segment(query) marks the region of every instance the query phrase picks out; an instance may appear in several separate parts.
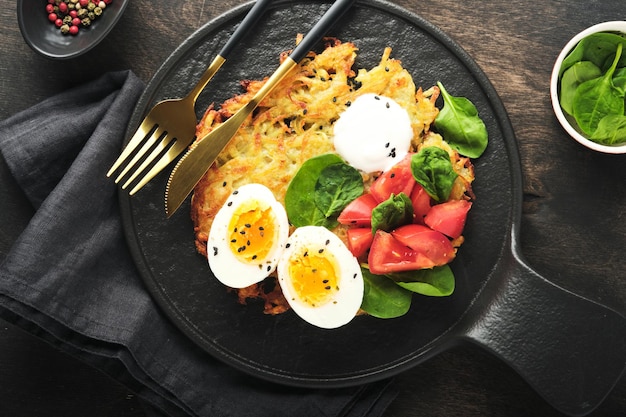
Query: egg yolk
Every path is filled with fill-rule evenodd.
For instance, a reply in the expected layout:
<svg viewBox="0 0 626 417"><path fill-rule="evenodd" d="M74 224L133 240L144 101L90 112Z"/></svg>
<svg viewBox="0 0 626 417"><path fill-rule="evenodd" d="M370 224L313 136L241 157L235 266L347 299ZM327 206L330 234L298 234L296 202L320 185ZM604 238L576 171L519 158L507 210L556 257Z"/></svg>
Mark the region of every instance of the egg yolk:
<svg viewBox="0 0 626 417"><path fill-rule="evenodd" d="M301 301L313 307L319 306L325 304L330 301L338 290L338 269L334 256L322 249L312 252L306 251L298 256L292 256L289 263L289 274L295 293Z"/></svg>
<svg viewBox="0 0 626 417"><path fill-rule="evenodd" d="M275 240L276 230L276 220L273 210L268 206L263 206L257 201L245 203L238 207L234 213L229 224L230 236L230 248L232 252L239 261L251 264L257 263L266 258L271 250Z"/></svg>

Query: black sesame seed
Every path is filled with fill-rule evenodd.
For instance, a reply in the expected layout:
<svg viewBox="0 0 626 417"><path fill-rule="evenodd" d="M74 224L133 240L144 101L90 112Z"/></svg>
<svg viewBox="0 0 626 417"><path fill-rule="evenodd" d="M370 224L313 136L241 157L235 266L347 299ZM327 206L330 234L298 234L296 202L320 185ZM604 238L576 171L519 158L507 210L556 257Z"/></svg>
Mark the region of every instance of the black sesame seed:
<svg viewBox="0 0 626 417"><path fill-rule="evenodd" d="M390 142L388 142L385 144L385 148L389 148L390 144Z"/></svg>
<svg viewBox="0 0 626 417"><path fill-rule="evenodd" d="M385 71L388 72L390 71L389 67L385 67Z"/></svg>
<svg viewBox="0 0 626 417"><path fill-rule="evenodd" d="M230 243L231 242L232 243L236 243L237 241L237 239L231 239Z"/></svg>
<svg viewBox="0 0 626 417"><path fill-rule="evenodd" d="M376 100L380 100L380 97L379 96L375 96L374 99Z"/></svg>
<svg viewBox="0 0 626 417"><path fill-rule="evenodd" d="M348 107L352 106L351 105L351 101L348 101L344 104Z"/></svg>
<svg viewBox="0 0 626 417"><path fill-rule="evenodd" d="M266 269L267 269L268 272L271 271L272 267L271 265L268 265Z"/></svg>
<svg viewBox="0 0 626 417"><path fill-rule="evenodd" d="M217 256L218 252L218 248L214 246L213 248L213 252L214 256Z"/></svg>
<svg viewBox="0 0 626 417"><path fill-rule="evenodd" d="M322 249L320 249L319 248L318 253L320 253L320 254L324 252L324 251L323 247Z"/></svg>
<svg viewBox="0 0 626 417"><path fill-rule="evenodd" d="M303 256L306 257L308 256L308 251L304 252Z"/></svg>
<svg viewBox="0 0 626 417"><path fill-rule="evenodd" d="M234 190L236 191L232 191L234 192L231 194L236 195L240 192L238 190Z"/></svg>
<svg viewBox="0 0 626 417"><path fill-rule="evenodd" d="M245 225L246 228L250 228L251 226L251 224L247 223Z"/></svg>
<svg viewBox="0 0 626 417"><path fill-rule="evenodd" d="M330 240L328 238L325 242L325 245L329 245L330 244Z"/></svg>
<svg viewBox="0 0 626 417"><path fill-rule="evenodd" d="M391 173L390 178L394 179L393 178L395 177L395 173Z"/></svg>
<svg viewBox="0 0 626 417"><path fill-rule="evenodd" d="M326 79L325 77L321 77L320 79L323 83L324 81L325 83Z"/></svg>
<svg viewBox="0 0 626 417"><path fill-rule="evenodd" d="M330 290L332 288L330 286L326 286L325 288L326 290Z"/></svg>
<svg viewBox="0 0 626 417"><path fill-rule="evenodd" d="M356 272L353 276L353 278L357 278L357 274Z"/></svg>
<svg viewBox="0 0 626 417"><path fill-rule="evenodd" d="M233 202L231 201L230 200L227 204L227 206L230 206L228 207L232 206Z"/></svg>
<svg viewBox="0 0 626 417"><path fill-rule="evenodd" d="M250 240L247 240L246 245L248 246L252 245L251 244Z"/></svg>
<svg viewBox="0 0 626 417"><path fill-rule="evenodd" d="M252 257L252 261L253 260L257 259L258 256L257 255L253 255Z"/></svg>
<svg viewBox="0 0 626 417"><path fill-rule="evenodd" d="M326 284L330 281L328 279L324 279L322 282L325 284Z"/></svg>
<svg viewBox="0 0 626 417"><path fill-rule="evenodd" d="M225 180L222 185L224 188L227 184L227 183Z"/></svg>
<svg viewBox="0 0 626 417"><path fill-rule="evenodd" d="M337 99L337 97L333 97L332 99L333 103L336 103Z"/></svg>
<svg viewBox="0 0 626 417"><path fill-rule="evenodd" d="M386 108L389 109L390 108L390 104L388 101L386 104Z"/></svg>
<svg viewBox="0 0 626 417"><path fill-rule="evenodd" d="M259 230L261 231L265 230L263 226L259 226Z"/></svg>
<svg viewBox="0 0 626 417"><path fill-rule="evenodd" d="M288 248L292 245L289 243L288 243L284 246L287 248Z"/></svg>
<svg viewBox="0 0 626 417"><path fill-rule="evenodd" d="M308 111L309 110L305 109L303 111L303 115L306 115Z"/></svg>

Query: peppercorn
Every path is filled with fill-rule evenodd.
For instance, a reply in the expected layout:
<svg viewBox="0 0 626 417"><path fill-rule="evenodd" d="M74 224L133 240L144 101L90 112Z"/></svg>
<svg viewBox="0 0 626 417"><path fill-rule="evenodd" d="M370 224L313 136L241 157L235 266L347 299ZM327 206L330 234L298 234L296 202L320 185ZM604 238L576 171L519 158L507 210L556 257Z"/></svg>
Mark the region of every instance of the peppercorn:
<svg viewBox="0 0 626 417"><path fill-rule="evenodd" d="M78 35L80 27L88 27L92 25L96 19L102 15L107 5L111 4L113 0L47 0L45 7L48 19L52 23L59 28L62 34Z"/></svg>

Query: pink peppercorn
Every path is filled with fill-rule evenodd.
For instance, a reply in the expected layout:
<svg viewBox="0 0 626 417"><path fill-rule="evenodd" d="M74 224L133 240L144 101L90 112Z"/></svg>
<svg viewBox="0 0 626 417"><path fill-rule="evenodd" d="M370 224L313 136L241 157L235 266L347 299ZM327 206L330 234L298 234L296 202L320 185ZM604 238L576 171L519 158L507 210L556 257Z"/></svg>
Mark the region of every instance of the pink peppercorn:
<svg viewBox="0 0 626 417"><path fill-rule="evenodd" d="M69 13L69 15L72 19L77 17L78 14L76 10L71 10Z"/></svg>
<svg viewBox="0 0 626 417"><path fill-rule="evenodd" d="M54 23L55 23L55 26L59 28L63 25L63 20L59 18L57 18Z"/></svg>
<svg viewBox="0 0 626 417"><path fill-rule="evenodd" d="M72 25L75 26L79 26L81 23L81 19L77 17L72 19Z"/></svg>
<svg viewBox="0 0 626 417"><path fill-rule="evenodd" d="M70 26L69 31L69 32L71 35L75 35L78 34L79 29L78 26L72 25L74 26Z"/></svg>
<svg viewBox="0 0 626 417"><path fill-rule="evenodd" d="M89 0L79 0L79 5L80 3L81 7L87 7L87 6L89 2Z"/></svg>
<svg viewBox="0 0 626 417"><path fill-rule="evenodd" d="M48 15L48 19L52 22L55 22L56 21L58 17L56 13L51 13Z"/></svg>
<svg viewBox="0 0 626 417"><path fill-rule="evenodd" d="M52 4L48 4L46 7L46 12L49 14L54 12L54 5Z"/></svg>
<svg viewBox="0 0 626 417"><path fill-rule="evenodd" d="M68 7L67 3L63 2L62 2L58 5L60 13L67 13L68 9Z"/></svg>

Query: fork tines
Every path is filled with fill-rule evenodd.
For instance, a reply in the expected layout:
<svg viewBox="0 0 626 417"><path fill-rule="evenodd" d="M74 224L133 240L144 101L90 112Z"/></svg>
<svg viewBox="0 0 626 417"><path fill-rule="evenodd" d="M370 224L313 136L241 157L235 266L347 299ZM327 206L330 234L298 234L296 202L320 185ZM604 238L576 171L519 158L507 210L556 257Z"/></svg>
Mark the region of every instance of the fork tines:
<svg viewBox="0 0 626 417"><path fill-rule="evenodd" d="M175 138L170 135L158 125L147 127L142 124L118 158L107 173L108 178L122 167L114 183L119 183L123 181L122 189L128 188L131 184L136 183L128 194L133 195L148 182L169 163L172 159L164 158L168 151L174 144ZM138 177L145 173L142 178ZM122 169L124 162L126 164Z"/></svg>

